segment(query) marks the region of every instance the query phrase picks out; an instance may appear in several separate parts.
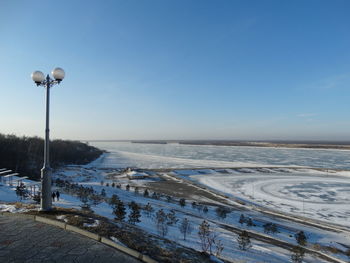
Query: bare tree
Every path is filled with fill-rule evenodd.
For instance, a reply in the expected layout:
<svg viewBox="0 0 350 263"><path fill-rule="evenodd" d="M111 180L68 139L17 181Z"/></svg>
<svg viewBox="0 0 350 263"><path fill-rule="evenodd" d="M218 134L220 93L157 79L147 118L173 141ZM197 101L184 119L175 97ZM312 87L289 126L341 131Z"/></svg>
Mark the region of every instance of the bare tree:
<svg viewBox="0 0 350 263"><path fill-rule="evenodd" d="M191 233L193 229L191 224L189 220L186 218L184 218L179 226L179 229L180 231L183 235L183 239L186 240L186 236Z"/></svg>
<svg viewBox="0 0 350 263"><path fill-rule="evenodd" d="M252 246L251 243L248 232L244 230L245 231L243 231L238 235L237 240L239 247L242 250L247 250Z"/></svg>
<svg viewBox="0 0 350 263"><path fill-rule="evenodd" d="M199 227L199 229L198 233L201 243L201 247L203 252L207 252L209 248L208 239L209 239L210 231L210 226L208 222L204 220Z"/></svg>
<svg viewBox="0 0 350 263"><path fill-rule="evenodd" d="M147 204L144 208L145 214L146 212L147 217L151 217L152 214L154 210L151 205L152 204L148 203Z"/></svg>
<svg viewBox="0 0 350 263"><path fill-rule="evenodd" d="M212 247L215 242L216 238L217 238L217 234L214 233L210 228L210 227L209 223L205 220L203 220L203 221L199 227L199 229L198 233L201 243L201 247L203 251L203 252L207 253L212 254Z"/></svg>
<svg viewBox="0 0 350 263"><path fill-rule="evenodd" d="M346 252L347 257L348 255L349 261L350 263L350 247Z"/></svg>
<svg viewBox="0 0 350 263"><path fill-rule="evenodd" d="M224 247L221 240L216 240L215 238L214 242L216 250L215 255L217 257L219 257L221 254L224 248Z"/></svg>
<svg viewBox="0 0 350 263"><path fill-rule="evenodd" d="M303 261L304 256L305 252L305 249L300 246L295 246L292 250L292 252L291 259L293 263L302 263Z"/></svg>
<svg viewBox="0 0 350 263"><path fill-rule="evenodd" d="M167 234L168 230L167 220L167 216L163 210L164 209L160 209L156 214L155 220L156 220L157 227L158 231L163 237Z"/></svg>

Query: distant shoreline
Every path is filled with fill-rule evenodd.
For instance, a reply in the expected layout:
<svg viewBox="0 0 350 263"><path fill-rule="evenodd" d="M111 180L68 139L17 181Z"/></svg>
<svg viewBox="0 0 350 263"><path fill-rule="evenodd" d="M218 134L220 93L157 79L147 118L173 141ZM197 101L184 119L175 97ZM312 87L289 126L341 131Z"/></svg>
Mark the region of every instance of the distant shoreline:
<svg viewBox="0 0 350 263"><path fill-rule="evenodd" d="M350 150L350 144L332 144L328 143L324 144L324 143L320 144L316 143L302 143L286 142L282 143L274 142L209 142L179 142L179 144L190 145L201 145L224 146L246 146L255 147L278 148L295 148L318 149L329 149L346 150Z"/></svg>
<svg viewBox="0 0 350 263"><path fill-rule="evenodd" d="M350 150L350 141L276 141L250 141L216 140L90 140L90 142L125 142L145 144L163 144L176 143L184 145L191 145L224 146L244 146L257 147L280 148L295 148L318 149L327 149L346 150Z"/></svg>

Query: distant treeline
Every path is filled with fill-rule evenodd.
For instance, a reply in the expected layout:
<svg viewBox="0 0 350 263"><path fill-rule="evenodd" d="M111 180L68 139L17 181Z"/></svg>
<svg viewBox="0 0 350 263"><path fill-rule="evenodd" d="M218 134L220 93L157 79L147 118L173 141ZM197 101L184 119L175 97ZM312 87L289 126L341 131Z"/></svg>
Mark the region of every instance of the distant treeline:
<svg viewBox="0 0 350 263"><path fill-rule="evenodd" d="M350 150L350 142L339 142L335 141L331 142L325 141L250 141L252 142L246 141L224 141L226 140L218 141L202 141L198 140L196 141L179 141L178 144L193 145L204 145L227 146L246 146L259 147L292 148L300 148L323 149L331 149Z"/></svg>
<svg viewBox="0 0 350 263"><path fill-rule="evenodd" d="M7 168L19 173L22 176L27 176L33 179L40 179L40 171L43 165L44 143L43 139L36 137L19 137L12 135L6 135L0 134L0 168ZM52 168L56 168L62 165L73 164L86 164L98 158L102 153L102 151L94 147L78 141L54 140L50 142L50 165Z"/></svg>
<svg viewBox="0 0 350 263"><path fill-rule="evenodd" d="M130 141L133 143L137 143L152 144L167 144L167 141L151 141L145 140L147 141Z"/></svg>

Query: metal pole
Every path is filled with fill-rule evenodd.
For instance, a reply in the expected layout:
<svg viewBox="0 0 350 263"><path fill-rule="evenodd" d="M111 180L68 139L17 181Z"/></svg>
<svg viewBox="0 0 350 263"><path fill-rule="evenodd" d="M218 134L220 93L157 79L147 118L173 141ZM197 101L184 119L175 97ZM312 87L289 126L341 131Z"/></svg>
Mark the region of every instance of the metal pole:
<svg viewBox="0 0 350 263"><path fill-rule="evenodd" d="M52 207L51 190L51 170L49 162L49 116L50 88L51 82L49 75L47 75L46 80L46 125L45 134L44 159L44 163L43 167L41 171L41 182L42 186L41 201L41 211L50 211Z"/></svg>

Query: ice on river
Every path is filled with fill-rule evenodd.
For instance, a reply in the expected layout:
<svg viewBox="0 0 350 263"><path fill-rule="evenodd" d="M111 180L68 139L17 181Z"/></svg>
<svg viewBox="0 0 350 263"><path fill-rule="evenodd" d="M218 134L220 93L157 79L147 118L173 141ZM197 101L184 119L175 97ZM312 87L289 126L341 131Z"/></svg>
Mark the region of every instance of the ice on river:
<svg viewBox="0 0 350 263"><path fill-rule="evenodd" d="M109 153L101 164L106 167L128 167L151 168L173 168L206 167L235 167L239 166L243 167L260 166L300 166L337 169L346 169L350 170L350 151L343 150L311 149L268 148L262 147L254 147L216 146L169 144L145 144L125 142L94 142L90 144L108 151Z"/></svg>
<svg viewBox="0 0 350 263"><path fill-rule="evenodd" d="M349 172L350 168L350 151L341 150L309 149L267 148L258 147L206 146L171 144L142 144L126 142L94 142L93 145L109 152L91 165L112 168L121 167L156 168L189 168L188 177L216 190L239 197L257 204L295 214L299 214L343 225L350 226L350 186ZM189 169L196 167L246 167L239 170L224 169L226 173L199 174ZM345 170L334 173L328 173L310 169L301 170L285 169L276 170L271 172L267 167L279 167L289 167L293 166L338 169ZM253 167L266 167L261 169L250 169Z"/></svg>

